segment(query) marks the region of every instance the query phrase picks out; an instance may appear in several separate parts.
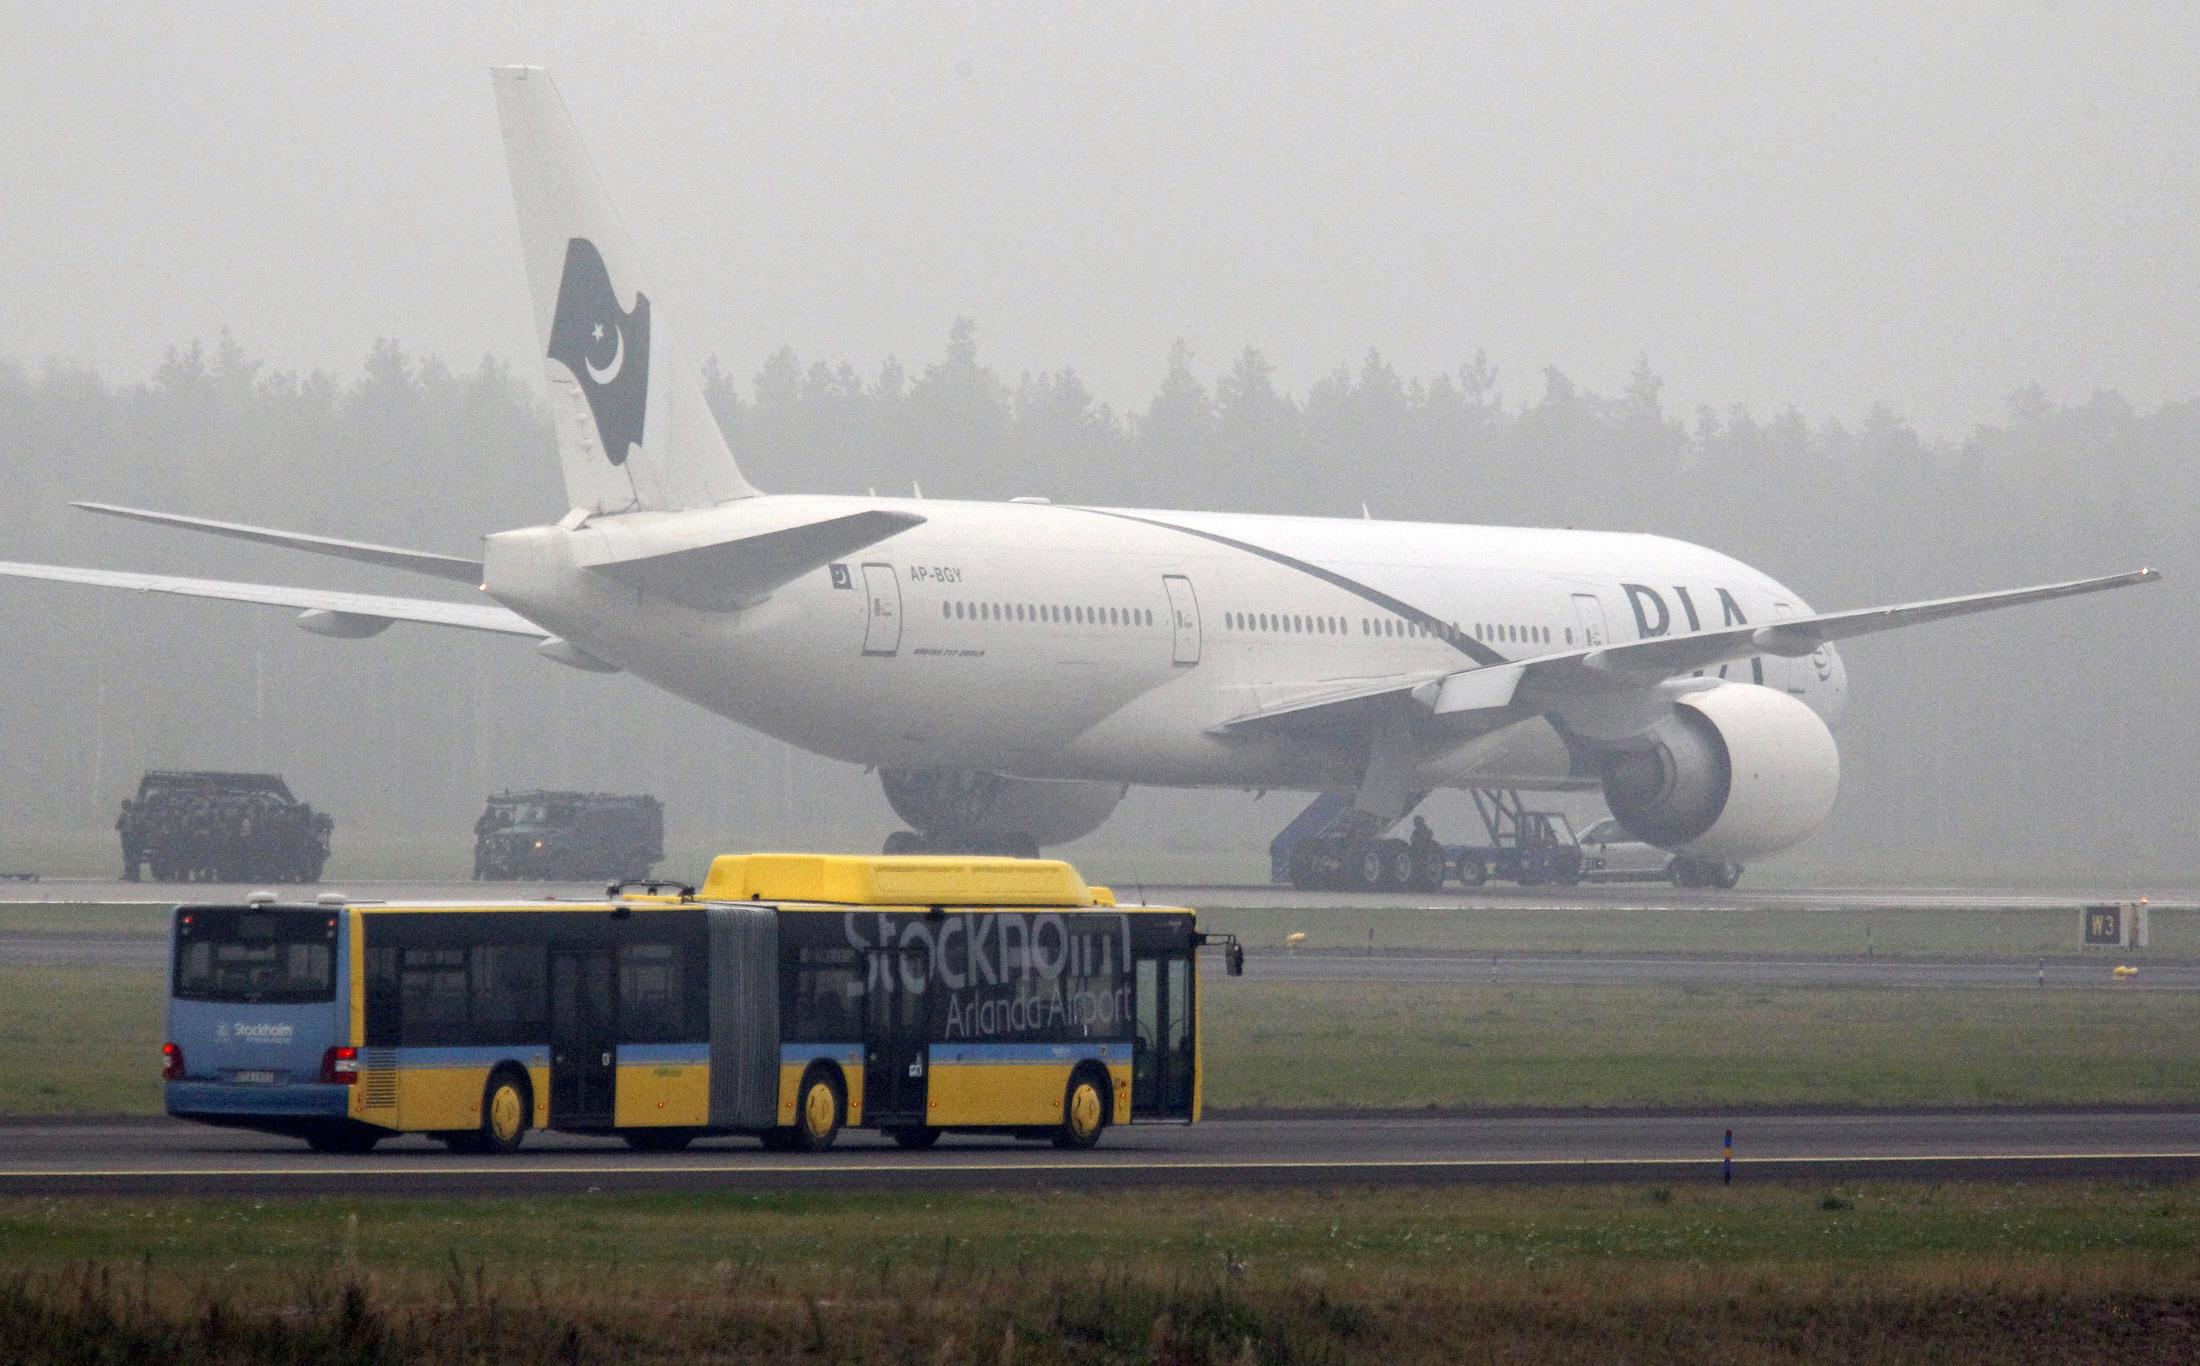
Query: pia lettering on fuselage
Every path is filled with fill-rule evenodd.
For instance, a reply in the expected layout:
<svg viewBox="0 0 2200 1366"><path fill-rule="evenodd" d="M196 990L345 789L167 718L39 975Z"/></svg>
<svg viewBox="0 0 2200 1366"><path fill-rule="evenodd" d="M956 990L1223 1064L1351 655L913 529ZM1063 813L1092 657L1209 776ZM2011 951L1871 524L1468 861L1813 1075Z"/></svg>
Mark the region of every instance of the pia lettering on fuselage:
<svg viewBox="0 0 2200 1366"><path fill-rule="evenodd" d="M1638 628L1638 638L1646 639L1671 635L1678 624L1685 623L1686 634L1749 625L1748 617L1730 590L1722 586L1713 587L1719 619L1707 626L1694 595L1686 585L1671 586L1672 604L1660 589L1637 583L1620 584ZM1830 658L1822 645L1811 657L1821 681L1831 677ZM1763 657L1750 657L1751 682L1762 685L1766 681ZM1717 676L1727 678L1729 665L1719 665Z"/></svg>
<svg viewBox="0 0 2200 1366"><path fill-rule="evenodd" d="M1120 914L991 911L942 913L847 912L842 919L846 942L865 959L863 991L879 995L906 994L922 997L940 1039L1056 1041L1087 1037L1117 1037L1127 1032L1131 1014L1131 944L1128 918Z"/></svg>

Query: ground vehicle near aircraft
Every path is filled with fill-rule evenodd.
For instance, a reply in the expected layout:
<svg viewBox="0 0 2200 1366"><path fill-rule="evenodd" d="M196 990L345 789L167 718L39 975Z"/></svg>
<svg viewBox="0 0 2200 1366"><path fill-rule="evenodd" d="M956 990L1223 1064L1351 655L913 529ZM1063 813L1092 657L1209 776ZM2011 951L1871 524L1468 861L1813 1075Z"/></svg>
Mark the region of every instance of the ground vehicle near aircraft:
<svg viewBox="0 0 2200 1366"><path fill-rule="evenodd" d="M1617 819L1605 818L1584 831L1580 839L1582 858L1581 879L1585 881L1668 881L1680 887L1733 888L1744 870L1739 864L1709 862L1676 855L1631 836Z"/></svg>
<svg viewBox="0 0 2200 1366"><path fill-rule="evenodd" d="M134 797L125 801L116 826L122 845L125 880L138 880L141 865L157 881L312 883L319 881L330 850L334 820L295 798L280 775L208 771L153 770L144 774Z"/></svg>
<svg viewBox="0 0 2200 1366"><path fill-rule="evenodd" d="M605 880L646 877L653 865L663 858L663 815L661 803L653 796L546 790L504 791L491 796L476 823L473 877L477 880L543 879L556 881Z"/></svg>
<svg viewBox="0 0 2200 1366"><path fill-rule="evenodd" d="M1234 939L1201 935L1190 909L1120 905L1066 864L1041 860L753 855L719 857L700 891L663 882L620 886L602 901L439 904L181 906L176 910L164 1075L167 1112L177 1117L300 1137L318 1150L363 1152L394 1133L430 1133L465 1151L512 1151L530 1127L619 1136L636 1149L670 1150L712 1134L752 1134L772 1148L823 1150L845 1126L881 1129L904 1147L927 1148L946 1131L1001 1133L1088 1148L1114 1123L1197 1121L1201 1107L1198 948L1221 941L1234 973L1243 959Z"/></svg>
<svg viewBox="0 0 2200 1366"><path fill-rule="evenodd" d="M1962 597L1821 614L1769 575L1705 547L1649 535L1056 505L760 493L739 468L649 294L632 247L548 76L528 67L493 74L570 510L556 523L488 535L480 560L111 505L83 505L113 515L412 572L486 592L488 604L38 565L0 564L3 575L289 607L309 632L362 639L403 621L526 639L548 658L585 671L625 670L720 714L815 753L877 768L917 847L1030 849L1076 837L1101 822L1129 785L1348 792L1361 819L1351 854L1365 860L1423 793L1440 788L1595 791L1635 837L1709 863L1750 861L1800 844L1831 814L1841 766L1831 730L1848 686L1835 643L1855 636L2145 582L2152 570Z"/></svg>
<svg viewBox="0 0 2200 1366"><path fill-rule="evenodd" d="M1455 879L1462 887L1477 887L1494 878L1525 886L1570 885L1582 880L1583 854L1566 815L1558 810L1530 810L1518 790L1474 788L1472 798L1488 840L1480 844L1443 844L1424 834L1413 840L1373 837L1348 793L1323 793L1270 843L1271 879L1304 889L1366 891L1433 891Z"/></svg>

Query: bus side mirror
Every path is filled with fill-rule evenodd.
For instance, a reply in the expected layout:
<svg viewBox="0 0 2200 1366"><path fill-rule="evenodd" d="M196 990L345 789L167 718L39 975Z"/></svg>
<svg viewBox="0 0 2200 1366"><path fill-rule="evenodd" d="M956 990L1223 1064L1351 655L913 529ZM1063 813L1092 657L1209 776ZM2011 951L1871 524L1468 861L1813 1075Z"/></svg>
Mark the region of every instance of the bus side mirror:
<svg viewBox="0 0 2200 1366"><path fill-rule="evenodd" d="M1242 943L1232 941L1225 949L1225 960L1227 976L1240 977L1244 975L1245 953Z"/></svg>

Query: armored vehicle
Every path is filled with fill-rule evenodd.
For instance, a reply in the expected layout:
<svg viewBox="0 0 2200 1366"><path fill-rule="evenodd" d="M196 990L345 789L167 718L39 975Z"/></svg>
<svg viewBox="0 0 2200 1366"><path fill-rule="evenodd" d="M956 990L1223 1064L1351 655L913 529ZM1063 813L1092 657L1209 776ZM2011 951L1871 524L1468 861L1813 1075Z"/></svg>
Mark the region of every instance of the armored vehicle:
<svg viewBox="0 0 2200 1366"><path fill-rule="evenodd" d="M329 854L334 821L296 798L279 775L201 771L148 771L133 798L124 801L115 826L121 843L125 879L135 881L147 873L154 881L317 883Z"/></svg>
<svg viewBox="0 0 2200 1366"><path fill-rule="evenodd" d="M644 877L663 856L662 804L654 796L532 790L493 794L475 827L474 877L478 880L608 880Z"/></svg>

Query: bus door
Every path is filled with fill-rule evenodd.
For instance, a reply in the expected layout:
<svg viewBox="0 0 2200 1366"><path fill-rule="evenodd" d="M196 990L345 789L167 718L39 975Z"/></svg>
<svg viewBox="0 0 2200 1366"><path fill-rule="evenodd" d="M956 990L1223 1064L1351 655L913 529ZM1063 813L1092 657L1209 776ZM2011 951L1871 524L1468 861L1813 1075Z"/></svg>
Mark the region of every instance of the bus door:
<svg viewBox="0 0 2200 1366"><path fill-rule="evenodd" d="M863 1119L867 1126L924 1123L928 1109L927 994L921 987L929 982L931 965L928 951L922 946L890 946L866 951L866 965L871 989L866 992L864 1037L866 1044Z"/></svg>
<svg viewBox="0 0 2200 1366"><path fill-rule="evenodd" d="M1135 958L1135 1026L1132 1091L1132 1119L1192 1119L1194 1052L1191 954L1188 949Z"/></svg>
<svg viewBox="0 0 2200 1366"><path fill-rule="evenodd" d="M551 1123L562 1128L610 1125L615 1113L615 1032L612 951L607 947L552 950L550 958L551 1014Z"/></svg>

